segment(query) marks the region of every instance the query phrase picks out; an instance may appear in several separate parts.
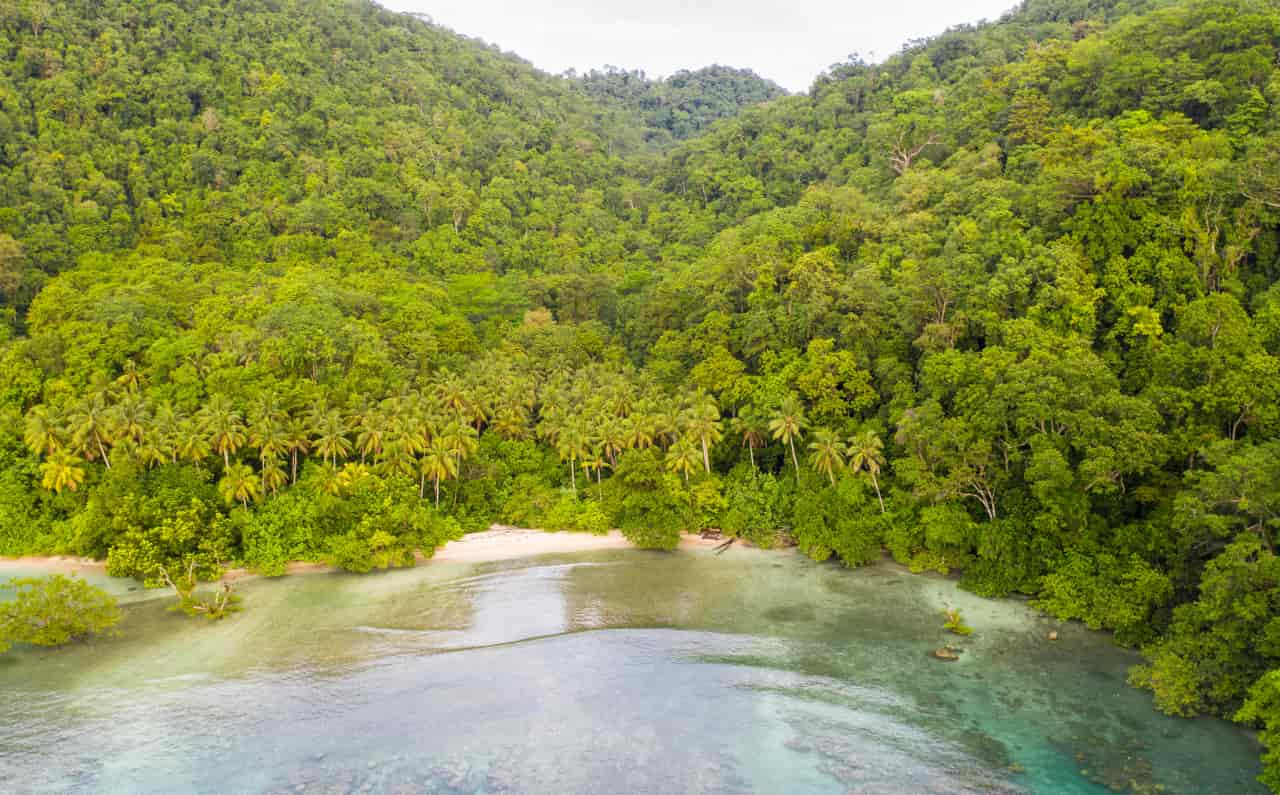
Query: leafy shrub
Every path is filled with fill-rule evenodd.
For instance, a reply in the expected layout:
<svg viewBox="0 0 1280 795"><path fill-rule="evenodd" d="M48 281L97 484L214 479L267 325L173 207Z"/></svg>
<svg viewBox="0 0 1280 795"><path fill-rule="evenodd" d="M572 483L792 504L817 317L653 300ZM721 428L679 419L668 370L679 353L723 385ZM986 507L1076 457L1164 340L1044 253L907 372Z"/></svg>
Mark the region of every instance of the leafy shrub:
<svg viewBox="0 0 1280 795"><path fill-rule="evenodd" d="M121 620L121 613L115 600L103 590L76 577L56 575L45 578L23 578L10 581L7 587L16 589L15 599L0 604L0 653L15 643L25 643L43 646L56 646L91 635L108 632Z"/></svg>
<svg viewBox="0 0 1280 795"><path fill-rule="evenodd" d="M1173 596L1173 588L1169 578L1135 555L1125 559L1106 553L1090 555L1077 551L1070 554L1065 563L1043 578L1042 592L1032 604L1061 619L1079 619L1092 629L1113 629L1121 642L1132 644L1150 637L1151 629L1149 622L1152 611L1167 602Z"/></svg>
<svg viewBox="0 0 1280 795"><path fill-rule="evenodd" d="M726 480L724 498L727 506L720 517L720 526L729 535L743 538L760 547L767 548L776 545L780 530L789 524L788 498L782 482L770 473L761 473L746 463L734 468Z"/></svg>
<svg viewBox="0 0 1280 795"><path fill-rule="evenodd" d="M679 543L681 530L686 527L689 516L689 504L679 477L665 471L655 450L633 450L621 456L615 476L610 479L611 508L614 522L631 542L642 548L675 549Z"/></svg>
<svg viewBox="0 0 1280 795"><path fill-rule="evenodd" d="M270 499L248 512L239 511L232 513L239 523L244 563L265 576L279 576L284 574L287 563L294 560L318 559L320 552L314 538L313 501L303 495L290 491Z"/></svg>
<svg viewBox="0 0 1280 795"><path fill-rule="evenodd" d="M562 492L560 498L548 514L543 527L552 531L564 531L587 532L597 534L607 534L610 525L608 516L599 502L595 500L581 500L570 492Z"/></svg>
<svg viewBox="0 0 1280 795"><path fill-rule="evenodd" d="M961 612L958 608L948 608L943 611L946 621L943 627L956 635L967 636L973 634L973 629L964 623Z"/></svg>
<svg viewBox="0 0 1280 795"><path fill-rule="evenodd" d="M845 477L830 485L811 486L801 489L795 500L794 533L801 551L816 560L825 560L835 553L846 566L866 565L879 558L888 523L873 495L869 495L867 487L857 479Z"/></svg>

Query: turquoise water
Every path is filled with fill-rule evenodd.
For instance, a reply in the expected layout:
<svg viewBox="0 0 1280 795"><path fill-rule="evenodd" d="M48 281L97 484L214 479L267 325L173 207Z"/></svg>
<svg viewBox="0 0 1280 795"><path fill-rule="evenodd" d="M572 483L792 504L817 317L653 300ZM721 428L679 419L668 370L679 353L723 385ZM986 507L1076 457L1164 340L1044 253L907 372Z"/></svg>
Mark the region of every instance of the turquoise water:
<svg viewBox="0 0 1280 795"><path fill-rule="evenodd" d="M1098 633L1044 619L1016 600L978 600L942 578L915 576L889 564L854 571L809 562L797 554L734 549L725 554L614 551L482 564L443 563L374 576L316 575L244 583L246 612L218 625L166 612L166 602L115 583L131 600L121 636L55 650L17 649L0 658L0 792L415 793L1048 793L1259 793L1256 739L1226 722L1177 720L1156 714L1147 695L1125 686L1125 672L1137 659ZM975 630L957 663L938 663L928 653L949 640L939 611L957 605Z"/></svg>

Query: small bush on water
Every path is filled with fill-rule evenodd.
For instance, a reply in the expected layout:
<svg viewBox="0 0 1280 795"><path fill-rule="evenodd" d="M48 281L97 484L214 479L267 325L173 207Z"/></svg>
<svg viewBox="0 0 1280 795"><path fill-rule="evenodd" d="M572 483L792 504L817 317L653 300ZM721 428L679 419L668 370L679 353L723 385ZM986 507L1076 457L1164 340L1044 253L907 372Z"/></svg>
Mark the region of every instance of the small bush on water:
<svg viewBox="0 0 1280 795"><path fill-rule="evenodd" d="M16 599L0 605L0 653L17 643L45 646L56 646L95 634L110 632L121 619L121 613L115 600L103 590L75 577L56 575L45 578L22 578L11 581L7 587L16 589Z"/></svg>

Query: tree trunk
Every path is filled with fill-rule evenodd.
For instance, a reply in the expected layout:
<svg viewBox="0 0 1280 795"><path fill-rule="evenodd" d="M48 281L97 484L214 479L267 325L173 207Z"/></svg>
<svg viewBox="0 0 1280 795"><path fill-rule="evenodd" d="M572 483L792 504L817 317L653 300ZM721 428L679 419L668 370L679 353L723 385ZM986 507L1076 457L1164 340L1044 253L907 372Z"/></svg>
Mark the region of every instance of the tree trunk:
<svg viewBox="0 0 1280 795"><path fill-rule="evenodd" d="M754 447L752 444L748 443L749 456L751 465L754 471L756 468L754 457Z"/></svg>
<svg viewBox="0 0 1280 795"><path fill-rule="evenodd" d="M788 441L794 464L798 479L800 470L798 460L794 445L794 439L792 436Z"/></svg>
<svg viewBox="0 0 1280 795"><path fill-rule="evenodd" d="M97 443L106 468L110 469L111 465L107 453L100 437L97 438Z"/></svg>
<svg viewBox="0 0 1280 795"><path fill-rule="evenodd" d="M439 505L439 490L440 480L438 476L434 479L435 501L435 506L438 511Z"/></svg>
<svg viewBox="0 0 1280 795"><path fill-rule="evenodd" d="M708 445L706 436L702 436L701 438L704 464L704 469L707 474L710 474Z"/></svg>
<svg viewBox="0 0 1280 795"><path fill-rule="evenodd" d="M571 475L571 481L573 492L576 498L576 463L575 459L571 457L570 465Z"/></svg>
<svg viewBox="0 0 1280 795"><path fill-rule="evenodd" d="M874 473L870 473L873 481L873 486L876 492L879 503L881 508L882 514L886 513L885 507L878 484L878 481Z"/></svg>
<svg viewBox="0 0 1280 795"><path fill-rule="evenodd" d="M421 500L425 497L425 472L420 477L420 485L419 496Z"/></svg>
<svg viewBox="0 0 1280 795"><path fill-rule="evenodd" d="M296 479L298 456L298 451L295 447L291 452L291 484L296 484Z"/></svg>

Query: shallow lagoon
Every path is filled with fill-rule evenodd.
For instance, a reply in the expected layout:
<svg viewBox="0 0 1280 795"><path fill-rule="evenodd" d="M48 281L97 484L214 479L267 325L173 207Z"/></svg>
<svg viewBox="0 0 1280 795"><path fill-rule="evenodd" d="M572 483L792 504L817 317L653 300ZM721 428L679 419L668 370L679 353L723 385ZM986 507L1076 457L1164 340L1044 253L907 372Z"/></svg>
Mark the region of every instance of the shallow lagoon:
<svg viewBox="0 0 1280 795"><path fill-rule="evenodd" d="M728 553L608 551L482 564L444 563L372 576L313 575L243 583L247 612L214 626L165 611L168 601L113 583L130 601L121 637L54 650L18 649L0 658L0 792L661 793L1109 793L1259 794L1256 739L1222 721L1171 719L1154 712L1148 695L1125 686L1126 669L1138 659L1101 634L1044 618L1017 600L983 600L960 591L948 579L912 575L889 563L855 571L810 562L797 554L731 549ZM942 664L927 655L948 640L940 613L945 605L960 607L975 630L959 662Z"/></svg>

